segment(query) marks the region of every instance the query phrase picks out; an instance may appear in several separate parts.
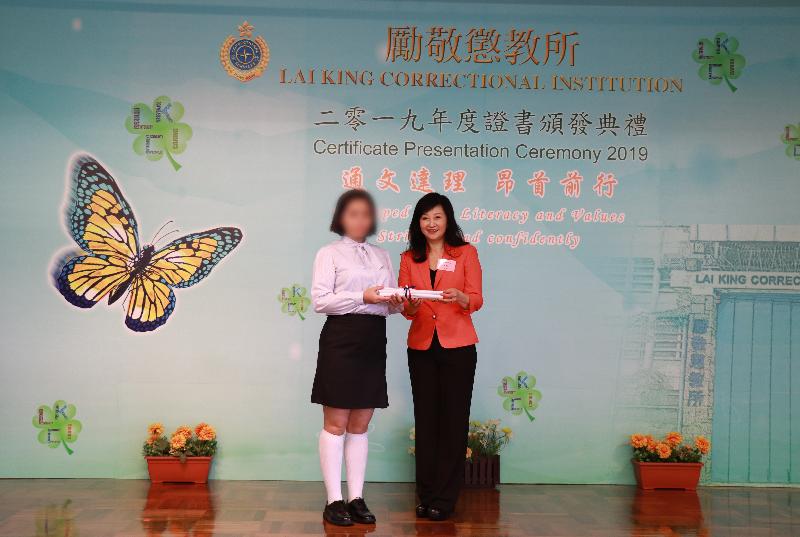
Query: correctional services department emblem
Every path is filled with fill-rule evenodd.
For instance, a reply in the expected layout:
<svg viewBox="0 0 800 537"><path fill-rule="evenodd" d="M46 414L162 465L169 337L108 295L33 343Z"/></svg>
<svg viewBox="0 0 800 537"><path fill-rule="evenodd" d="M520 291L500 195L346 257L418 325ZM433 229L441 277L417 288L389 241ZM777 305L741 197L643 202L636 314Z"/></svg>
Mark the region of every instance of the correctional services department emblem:
<svg viewBox="0 0 800 537"><path fill-rule="evenodd" d="M262 36L252 37L254 27L246 21L238 27L239 33L239 40L231 35L226 38L220 49L220 60L223 67L228 74L242 82L247 82L262 75L266 69L270 58L269 48Z"/></svg>

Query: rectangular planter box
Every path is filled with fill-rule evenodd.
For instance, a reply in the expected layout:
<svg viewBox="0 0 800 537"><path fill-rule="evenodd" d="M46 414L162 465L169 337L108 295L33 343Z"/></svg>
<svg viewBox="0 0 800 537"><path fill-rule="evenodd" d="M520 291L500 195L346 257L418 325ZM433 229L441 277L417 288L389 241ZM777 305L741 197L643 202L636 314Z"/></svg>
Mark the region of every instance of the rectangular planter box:
<svg viewBox="0 0 800 537"><path fill-rule="evenodd" d="M152 483L176 482L185 483L207 483L212 457L187 457L183 463L178 457L166 456L162 457L145 457L148 465L148 472Z"/></svg>
<svg viewBox="0 0 800 537"><path fill-rule="evenodd" d="M472 460L466 460L465 465L464 486L474 488L493 488L500 483L500 457L498 455L490 457L478 457Z"/></svg>
<svg viewBox="0 0 800 537"><path fill-rule="evenodd" d="M703 463L651 462L641 462L632 460L637 481L639 488L646 490L659 489L671 489L696 490L699 481Z"/></svg>

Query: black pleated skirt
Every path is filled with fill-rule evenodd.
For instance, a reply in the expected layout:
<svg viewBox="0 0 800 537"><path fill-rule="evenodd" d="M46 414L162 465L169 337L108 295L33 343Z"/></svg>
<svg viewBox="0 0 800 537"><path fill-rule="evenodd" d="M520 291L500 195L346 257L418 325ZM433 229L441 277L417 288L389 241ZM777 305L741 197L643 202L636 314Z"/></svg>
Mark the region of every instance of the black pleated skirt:
<svg viewBox="0 0 800 537"><path fill-rule="evenodd" d="M336 408L352 409L383 408L388 407L388 399L386 379L386 318L382 316L362 314L329 315L320 334L317 365L310 402Z"/></svg>

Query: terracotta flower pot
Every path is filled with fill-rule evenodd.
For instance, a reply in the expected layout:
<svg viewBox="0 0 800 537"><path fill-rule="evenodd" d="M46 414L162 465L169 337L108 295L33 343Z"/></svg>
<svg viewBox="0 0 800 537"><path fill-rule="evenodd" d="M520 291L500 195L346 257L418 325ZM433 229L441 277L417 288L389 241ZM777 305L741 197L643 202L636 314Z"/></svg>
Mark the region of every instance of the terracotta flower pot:
<svg viewBox="0 0 800 537"><path fill-rule="evenodd" d="M465 462L465 473L464 486L476 488L493 488L500 483L500 459L499 455L488 457L476 457L471 460L467 459Z"/></svg>
<svg viewBox="0 0 800 537"><path fill-rule="evenodd" d="M176 482L187 483L207 483L212 457L187 457L183 463L178 457L167 456L153 457L145 457L147 462L150 479L152 483Z"/></svg>
<svg viewBox="0 0 800 537"><path fill-rule="evenodd" d="M703 463L653 462L640 462L632 459L636 477L639 488L646 490L657 489L673 489L696 490L699 481Z"/></svg>

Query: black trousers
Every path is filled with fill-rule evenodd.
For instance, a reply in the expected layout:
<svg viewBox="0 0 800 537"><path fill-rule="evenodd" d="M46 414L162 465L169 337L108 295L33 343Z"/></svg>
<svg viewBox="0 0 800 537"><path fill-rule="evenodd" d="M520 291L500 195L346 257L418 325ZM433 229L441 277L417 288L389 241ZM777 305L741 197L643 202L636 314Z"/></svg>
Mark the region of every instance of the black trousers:
<svg viewBox="0 0 800 537"><path fill-rule="evenodd" d="M414 407L416 438L416 483L418 496L422 504L449 512L454 509L463 481L469 417L477 355L475 345L450 349L442 348L435 333L430 349L422 351L408 348L408 360Z"/></svg>

